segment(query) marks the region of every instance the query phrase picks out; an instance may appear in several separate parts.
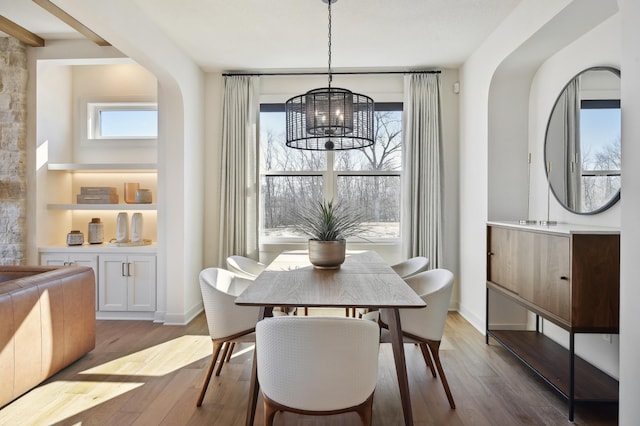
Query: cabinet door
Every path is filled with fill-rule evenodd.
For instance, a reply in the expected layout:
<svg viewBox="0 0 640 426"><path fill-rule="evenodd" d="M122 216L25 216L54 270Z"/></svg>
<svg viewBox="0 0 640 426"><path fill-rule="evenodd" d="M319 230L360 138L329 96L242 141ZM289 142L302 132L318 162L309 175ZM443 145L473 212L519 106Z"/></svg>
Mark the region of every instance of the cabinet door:
<svg viewBox="0 0 640 426"><path fill-rule="evenodd" d="M67 266L68 262L69 262L67 253L47 253L40 255L40 264L44 266Z"/></svg>
<svg viewBox="0 0 640 426"><path fill-rule="evenodd" d="M536 234L536 257L534 275L535 287L532 292L533 296L531 301L543 309L569 323L571 319L571 301L570 296L571 292L570 271L570 241L568 237L552 235Z"/></svg>
<svg viewBox="0 0 640 426"><path fill-rule="evenodd" d="M128 311L155 311L156 307L156 257L152 255L130 255L128 258L127 273L128 271Z"/></svg>
<svg viewBox="0 0 640 426"><path fill-rule="evenodd" d="M119 255L99 255L99 278L98 282L99 294L98 299L100 311L127 311L128 284L127 267L127 256Z"/></svg>
<svg viewBox="0 0 640 426"><path fill-rule="evenodd" d="M71 254L65 253L48 253L40 255L40 264L46 266L66 266L70 265L87 266L92 268L94 272L95 286L96 286L95 295L96 293L95 305L96 311L98 308L98 288L97 284L98 278L98 257L94 254L81 254L75 253Z"/></svg>
<svg viewBox="0 0 640 426"><path fill-rule="evenodd" d="M530 286L532 279L532 259L533 233L495 227L489 227L488 230L488 265L487 276L488 280L516 294L520 294L523 290Z"/></svg>

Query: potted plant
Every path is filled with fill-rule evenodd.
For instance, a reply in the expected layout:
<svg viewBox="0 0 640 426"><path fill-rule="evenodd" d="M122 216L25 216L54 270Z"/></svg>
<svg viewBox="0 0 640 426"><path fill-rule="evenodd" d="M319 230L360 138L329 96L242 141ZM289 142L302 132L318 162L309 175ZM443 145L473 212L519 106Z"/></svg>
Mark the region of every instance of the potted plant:
<svg viewBox="0 0 640 426"><path fill-rule="evenodd" d="M338 269L345 259L346 245L346 239L364 231L362 224L364 220L364 214L342 203L323 200L298 209L295 214L298 222L297 228L309 236L309 258L314 267L320 269Z"/></svg>

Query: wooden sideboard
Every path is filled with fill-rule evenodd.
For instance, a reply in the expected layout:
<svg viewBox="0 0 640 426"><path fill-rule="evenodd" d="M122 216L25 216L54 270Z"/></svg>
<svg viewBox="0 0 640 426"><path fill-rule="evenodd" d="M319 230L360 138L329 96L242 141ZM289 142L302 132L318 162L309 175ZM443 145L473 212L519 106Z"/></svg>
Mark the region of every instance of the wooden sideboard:
<svg viewBox="0 0 640 426"><path fill-rule="evenodd" d="M575 401L618 401L618 382L592 365L575 355L575 333L599 333L616 334L619 330L619 316L620 236L618 230L611 228L566 225L548 226L535 226L504 222L489 222L487 226L487 256L486 343L492 337L526 364L569 401L569 421L573 420ZM536 314L535 331L492 329L490 321L490 292L496 292ZM569 331L569 350L545 336L540 329L541 318Z"/></svg>

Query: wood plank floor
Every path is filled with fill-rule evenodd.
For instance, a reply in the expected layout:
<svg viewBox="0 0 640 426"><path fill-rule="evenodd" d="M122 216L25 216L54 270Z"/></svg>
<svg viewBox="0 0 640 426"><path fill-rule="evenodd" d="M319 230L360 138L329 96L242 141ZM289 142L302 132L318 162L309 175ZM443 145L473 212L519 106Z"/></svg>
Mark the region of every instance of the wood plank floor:
<svg viewBox="0 0 640 426"><path fill-rule="evenodd" d="M93 351L46 382L0 410L0 425L244 425L253 347L247 343L238 349L220 376L212 379L202 407L195 405L210 358L212 348L203 314L186 326L163 326L144 321L97 321L97 346ZM440 382L428 373L418 347L405 345L415 425L567 425L567 403L498 344L485 345L483 336L457 313L449 313L440 355L458 409L450 410ZM383 426L403 424L390 344L381 345L379 378L374 399L373 424ZM617 425L617 404L584 404L576 406L575 425ZM315 417L279 413L276 417L275 425L358 425L357 415L351 413L339 416ZM262 424L262 408L260 399L255 424Z"/></svg>

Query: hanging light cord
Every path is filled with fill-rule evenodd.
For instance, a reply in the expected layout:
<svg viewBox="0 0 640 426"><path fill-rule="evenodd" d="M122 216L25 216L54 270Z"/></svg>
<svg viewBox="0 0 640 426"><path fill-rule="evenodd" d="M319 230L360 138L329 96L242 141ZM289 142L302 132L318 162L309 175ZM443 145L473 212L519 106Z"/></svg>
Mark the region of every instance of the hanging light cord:
<svg viewBox="0 0 640 426"><path fill-rule="evenodd" d="M332 0L327 0L328 6L328 85L331 89L332 76L331 61L331 55L332 39L331 37L332 25L331 6Z"/></svg>

